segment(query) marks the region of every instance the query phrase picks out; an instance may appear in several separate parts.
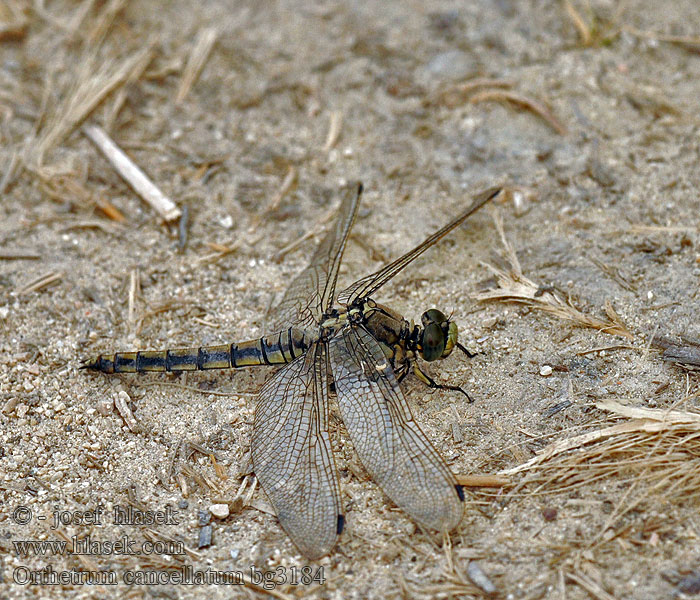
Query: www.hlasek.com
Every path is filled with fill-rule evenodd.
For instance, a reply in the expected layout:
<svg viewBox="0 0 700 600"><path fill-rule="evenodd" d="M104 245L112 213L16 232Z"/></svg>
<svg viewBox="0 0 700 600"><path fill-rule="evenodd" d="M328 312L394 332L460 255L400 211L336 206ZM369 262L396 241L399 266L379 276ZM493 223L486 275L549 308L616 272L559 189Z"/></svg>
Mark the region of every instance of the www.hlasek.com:
<svg viewBox="0 0 700 600"><path fill-rule="evenodd" d="M45 556L55 556L71 554L76 555L135 555L166 554L180 556L186 554L185 543L176 540L166 541L159 540L138 542L127 535L123 535L119 540L101 540L93 539L90 535L80 538L75 534L69 542L65 540L12 540L15 555L20 557Z"/></svg>
<svg viewBox="0 0 700 600"><path fill-rule="evenodd" d="M176 569L160 570L127 570L120 572L109 570L99 571L55 570L50 565L41 569L33 570L23 566L17 567L13 570L13 583L21 585L116 585L120 583L132 585L248 585L259 586L266 590L272 590L281 585L306 586L313 584L324 585L326 580L323 566L318 567L304 566L278 567L272 570L261 570L254 566L244 570L219 571L209 568L200 571L189 564Z"/></svg>

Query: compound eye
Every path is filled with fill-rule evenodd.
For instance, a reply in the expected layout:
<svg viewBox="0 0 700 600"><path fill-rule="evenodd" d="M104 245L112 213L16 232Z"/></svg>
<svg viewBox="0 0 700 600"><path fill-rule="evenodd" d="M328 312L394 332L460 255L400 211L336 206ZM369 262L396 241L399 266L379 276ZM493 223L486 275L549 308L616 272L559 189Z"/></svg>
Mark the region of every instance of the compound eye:
<svg viewBox="0 0 700 600"><path fill-rule="evenodd" d="M443 325L443 333L446 337L445 349L442 358L445 358L450 355L457 343L458 337L458 329L455 323L450 321L446 325Z"/></svg>
<svg viewBox="0 0 700 600"><path fill-rule="evenodd" d="M424 327L427 327L430 323L434 323L440 325L447 321L447 317L440 310L436 309L431 309L423 313L421 320Z"/></svg>
<svg viewBox="0 0 700 600"><path fill-rule="evenodd" d="M421 353L424 360L429 362L441 358L445 349L445 336L440 326L434 323L430 323L424 328L422 336Z"/></svg>

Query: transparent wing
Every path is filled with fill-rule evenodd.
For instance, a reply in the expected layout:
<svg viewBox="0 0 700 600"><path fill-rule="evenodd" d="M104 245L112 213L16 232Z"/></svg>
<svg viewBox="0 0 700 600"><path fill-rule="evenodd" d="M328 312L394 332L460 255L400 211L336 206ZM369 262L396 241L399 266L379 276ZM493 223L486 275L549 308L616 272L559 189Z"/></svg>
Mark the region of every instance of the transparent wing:
<svg viewBox="0 0 700 600"><path fill-rule="evenodd" d="M413 419L408 405L401 391L392 368L375 338L364 327L352 325L340 330L329 342L329 354L342 418L361 461L372 477L395 503L420 524L434 530L449 531L459 523L463 512L463 505L456 481L449 468Z"/></svg>
<svg viewBox="0 0 700 600"><path fill-rule="evenodd" d="M355 219L359 199L363 189L362 183L351 185L346 191L340 206L336 224L328 233L316 250L309 265L295 278L287 289L279 305L272 307L268 315L268 331L272 332L281 330L293 325L306 329L317 323L325 310L331 306L334 300L336 282L340 264L349 232Z"/></svg>
<svg viewBox="0 0 700 600"><path fill-rule="evenodd" d="M317 558L331 551L344 522L340 510L339 489L328 431L328 403L327 399L328 371L325 345L313 344L306 353L277 372L262 388L256 408L251 446L253 468L261 485L274 507L281 525L301 552L310 559Z"/></svg>
<svg viewBox="0 0 700 600"><path fill-rule="evenodd" d="M491 188L477 195L470 206L461 215L432 235L412 250L374 273L359 280L340 293L338 297L338 302L343 305L349 305L358 299L370 297L381 287L415 259L467 219L472 214L482 206L493 198L500 192L502 188Z"/></svg>

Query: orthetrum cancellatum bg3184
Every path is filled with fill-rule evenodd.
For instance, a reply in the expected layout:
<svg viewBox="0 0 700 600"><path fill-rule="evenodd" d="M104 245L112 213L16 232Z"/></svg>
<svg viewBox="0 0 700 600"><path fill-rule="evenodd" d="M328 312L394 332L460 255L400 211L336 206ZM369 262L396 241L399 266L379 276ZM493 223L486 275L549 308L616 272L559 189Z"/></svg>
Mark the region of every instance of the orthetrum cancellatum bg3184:
<svg viewBox="0 0 700 600"><path fill-rule="evenodd" d="M385 493L421 526L443 532L451 531L462 518L464 494L448 466L416 423L398 383L411 371L430 387L462 390L456 386L440 386L419 368L418 359L429 361L446 358L459 344L456 324L436 308L424 312L419 326L371 298L387 282L501 191L493 188L476 196L470 206L459 216L404 255L335 295L336 283L345 246L357 212L363 185L357 184L347 189L340 205L337 223L317 248L308 267L294 279L274 312L270 334L251 341L195 348L103 354L85 363L86 368L107 373L154 371L166 372L247 367L261 365L282 365L261 388L255 412L251 444L253 469L286 532L301 552L311 560L330 552L345 525L328 427L329 393L335 393L342 419L362 464Z"/></svg>

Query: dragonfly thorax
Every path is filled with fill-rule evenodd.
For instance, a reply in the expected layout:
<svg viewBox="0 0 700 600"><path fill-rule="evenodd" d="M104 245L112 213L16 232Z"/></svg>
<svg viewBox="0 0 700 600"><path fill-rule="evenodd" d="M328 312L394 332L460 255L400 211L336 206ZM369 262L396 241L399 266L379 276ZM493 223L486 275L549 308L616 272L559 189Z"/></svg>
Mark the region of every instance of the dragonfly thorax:
<svg viewBox="0 0 700 600"><path fill-rule="evenodd" d="M363 324L378 341L388 347L392 347L410 342L412 331L411 324L400 314L386 306L368 299L361 305L348 311L349 318L352 322L353 317L362 319Z"/></svg>

